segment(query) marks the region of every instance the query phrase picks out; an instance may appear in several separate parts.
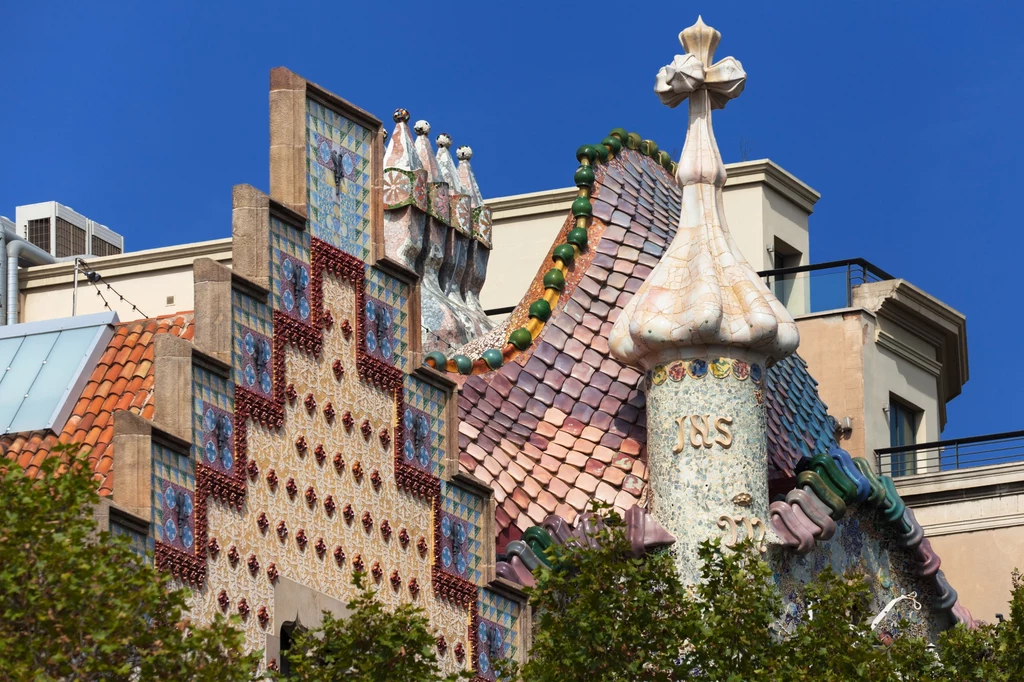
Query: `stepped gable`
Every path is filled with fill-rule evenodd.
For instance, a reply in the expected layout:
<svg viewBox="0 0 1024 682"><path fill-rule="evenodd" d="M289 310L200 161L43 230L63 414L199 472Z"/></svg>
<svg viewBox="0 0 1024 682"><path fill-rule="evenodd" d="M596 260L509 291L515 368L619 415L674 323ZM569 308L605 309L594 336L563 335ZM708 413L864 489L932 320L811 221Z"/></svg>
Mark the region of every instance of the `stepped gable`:
<svg viewBox="0 0 1024 682"><path fill-rule="evenodd" d="M665 156L654 143L630 133L621 152L605 163L595 163L587 246L567 269L563 291L549 319L526 350L514 353L499 370L465 377L459 400L461 466L494 487L498 526L505 539L513 539L554 512L572 523L593 497L613 504L621 512L642 501L647 479L645 397L641 374L610 357L607 337L618 315L660 259L677 228L682 198ZM774 480L793 477L797 460L835 446L826 410L802 359L794 355L769 368L765 394L768 406L770 475ZM528 322L530 304L544 294L544 274L549 271L554 245L505 329L517 329ZM563 244L577 219L570 214L553 244Z"/></svg>
<svg viewBox="0 0 1024 682"><path fill-rule="evenodd" d="M114 333L76 403L71 415L59 435L49 431L37 431L0 436L0 450L6 458L15 460L30 473L34 473L58 443L78 443L87 449L98 481L100 495L111 495L113 484L114 456L112 444L114 412L124 410L151 420L154 414L153 387L154 338L161 334L170 334L191 342L194 330L192 312L117 324Z"/></svg>

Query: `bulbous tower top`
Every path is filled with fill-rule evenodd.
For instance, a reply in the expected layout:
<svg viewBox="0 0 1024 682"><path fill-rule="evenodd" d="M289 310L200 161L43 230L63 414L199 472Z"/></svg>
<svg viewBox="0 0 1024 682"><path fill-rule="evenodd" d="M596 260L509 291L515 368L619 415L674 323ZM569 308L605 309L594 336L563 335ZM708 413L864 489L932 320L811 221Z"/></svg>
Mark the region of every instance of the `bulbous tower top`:
<svg viewBox="0 0 1024 682"><path fill-rule="evenodd" d="M663 256L615 322L608 339L612 354L624 363L648 369L661 362L687 357L702 357L713 353L729 355L745 354L770 363L794 353L800 340L794 320L741 254L726 224L722 192L727 176L711 126L711 110L721 108L742 92L747 77L739 61L730 56L712 65L712 59L721 35L698 18L697 23L681 32L680 41L686 51L657 73L655 91L664 104L673 108L689 99L689 125L675 180L682 191L682 208L677 233Z"/></svg>

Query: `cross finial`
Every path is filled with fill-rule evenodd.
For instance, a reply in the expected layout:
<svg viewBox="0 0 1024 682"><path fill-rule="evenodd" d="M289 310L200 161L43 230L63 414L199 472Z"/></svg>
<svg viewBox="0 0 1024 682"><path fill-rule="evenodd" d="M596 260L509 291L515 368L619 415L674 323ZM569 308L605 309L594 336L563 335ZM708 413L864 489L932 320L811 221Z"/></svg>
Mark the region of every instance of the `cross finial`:
<svg viewBox="0 0 1024 682"><path fill-rule="evenodd" d="M657 77L655 91L666 105L673 108L677 106L694 92L702 89L708 92L712 109L723 108L729 100L739 96L745 85L746 75L740 62L730 56L712 65L712 59L721 37L720 32L705 24L699 16L697 22L679 34L679 39L687 54L676 56L671 63L660 70Z"/></svg>

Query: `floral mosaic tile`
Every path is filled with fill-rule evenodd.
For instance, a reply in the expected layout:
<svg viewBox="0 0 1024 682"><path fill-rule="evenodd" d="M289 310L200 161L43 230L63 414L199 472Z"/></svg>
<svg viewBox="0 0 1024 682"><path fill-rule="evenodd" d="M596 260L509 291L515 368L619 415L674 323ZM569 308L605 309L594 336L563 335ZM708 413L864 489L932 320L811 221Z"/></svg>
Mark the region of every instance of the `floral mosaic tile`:
<svg viewBox="0 0 1024 682"><path fill-rule="evenodd" d="M232 477L235 473L234 432L234 409L233 386L230 382L197 365L193 365L193 456L194 460Z"/></svg>
<svg viewBox="0 0 1024 682"><path fill-rule="evenodd" d="M442 478L445 472L444 463L447 445L446 441L447 425L445 418L445 409L449 395L444 391L411 375L405 377L403 427L404 441L401 446L403 457L406 463L437 478Z"/></svg>
<svg viewBox="0 0 1024 682"><path fill-rule="evenodd" d="M366 332L366 350L368 354L400 369L405 369L408 364L408 349L410 341L409 314L410 285L376 268L368 267L365 280L366 290L364 309L364 321Z"/></svg>
<svg viewBox="0 0 1024 682"><path fill-rule="evenodd" d="M310 288L311 283L310 256L310 242L308 232L294 228L272 215L270 219L270 244L272 303L274 308L305 324L310 324L311 307Z"/></svg>
<svg viewBox="0 0 1024 682"><path fill-rule="evenodd" d="M442 570L475 584L480 584L483 576L481 565L484 557L483 542L491 539L482 537L484 520L483 516L486 506L483 498L452 483L441 482L440 535L434 539L440 548L440 559Z"/></svg>
<svg viewBox="0 0 1024 682"><path fill-rule="evenodd" d="M306 171L308 192L309 226L312 235L364 261L369 259L371 244L371 188L370 167L372 131L348 119L313 99L307 99L306 113L307 149Z"/></svg>
<svg viewBox="0 0 1024 682"><path fill-rule="evenodd" d="M190 455L177 452L155 441L152 445L152 529L154 539L175 549L190 553L194 550L195 534L195 465Z"/></svg>

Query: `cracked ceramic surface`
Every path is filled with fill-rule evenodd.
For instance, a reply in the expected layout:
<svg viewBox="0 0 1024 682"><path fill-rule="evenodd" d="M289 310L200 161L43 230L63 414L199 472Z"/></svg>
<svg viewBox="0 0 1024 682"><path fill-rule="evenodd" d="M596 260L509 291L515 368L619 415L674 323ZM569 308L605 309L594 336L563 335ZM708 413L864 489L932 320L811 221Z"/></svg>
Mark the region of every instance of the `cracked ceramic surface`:
<svg viewBox="0 0 1024 682"><path fill-rule="evenodd" d="M712 65L711 60L720 35L698 19L698 23L679 34L687 55L677 57L657 74L656 93L671 108L689 99L689 124L686 141L675 177L683 196L679 227L670 247L615 323L608 340L614 355L625 363L649 368L657 363L682 357L691 350L717 346L748 349L775 361L794 353L799 340L796 324L741 254L726 224L722 193L727 175L712 130L710 113L741 93L746 77L739 62L730 57Z"/></svg>

